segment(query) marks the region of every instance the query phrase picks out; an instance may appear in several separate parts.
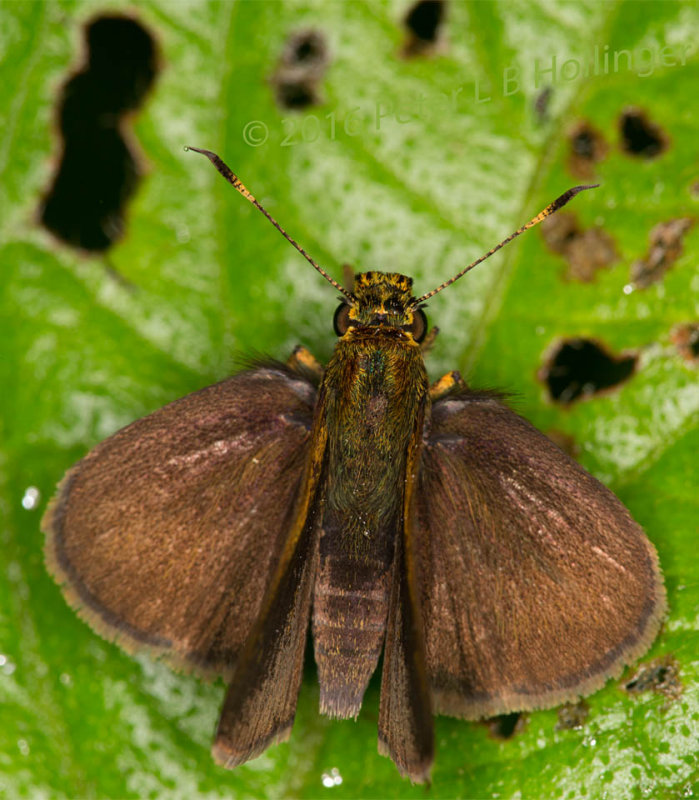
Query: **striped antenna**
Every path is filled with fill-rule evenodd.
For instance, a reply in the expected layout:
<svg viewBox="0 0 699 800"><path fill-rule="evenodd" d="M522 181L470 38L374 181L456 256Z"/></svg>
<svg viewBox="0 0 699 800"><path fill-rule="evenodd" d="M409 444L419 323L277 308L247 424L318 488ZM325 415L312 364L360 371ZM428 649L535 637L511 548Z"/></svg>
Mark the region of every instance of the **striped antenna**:
<svg viewBox="0 0 699 800"><path fill-rule="evenodd" d="M452 284L476 266L491 256L496 252L528 229L535 226L564 206L578 193L588 189L597 188L599 184L594 185L582 185L571 188L550 204L532 219L498 244L485 254L470 264L454 276L436 288L413 301L412 306L415 307Z"/></svg>
<svg viewBox="0 0 699 800"><path fill-rule="evenodd" d="M218 155L211 151L194 147L185 146L185 151L192 151L206 156L221 174L236 190L262 213L284 237L287 241L291 243L322 276L345 297L350 305L355 306L356 300L353 295L338 283L294 240L254 197L235 174Z"/></svg>

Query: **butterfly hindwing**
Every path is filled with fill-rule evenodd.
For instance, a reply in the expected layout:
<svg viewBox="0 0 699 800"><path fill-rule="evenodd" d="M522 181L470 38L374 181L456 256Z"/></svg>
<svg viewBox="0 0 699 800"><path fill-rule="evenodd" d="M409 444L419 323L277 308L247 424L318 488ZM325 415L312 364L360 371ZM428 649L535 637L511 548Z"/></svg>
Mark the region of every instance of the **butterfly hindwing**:
<svg viewBox="0 0 699 800"><path fill-rule="evenodd" d="M402 546L399 542L394 581L386 633L378 731L380 753L392 759L402 775L408 776L413 782L424 782L428 778L434 755L434 734L433 713L425 664L425 649L418 620L420 612L412 602Z"/></svg>
<svg viewBox="0 0 699 800"><path fill-rule="evenodd" d="M392 758L401 773L408 776L413 782L425 782L428 778L434 755L434 728L432 703L426 663L425 638L420 605L422 596L418 560L418 545L412 513L415 486L420 453L423 416L421 412L409 449L406 467L401 533L397 540L392 579L392 590L387 619L378 730L379 740L379 752Z"/></svg>
<svg viewBox="0 0 699 800"><path fill-rule="evenodd" d="M229 769L259 755L272 743L285 740L291 732L303 670L303 660L309 623L313 582L318 566L319 523L312 512L299 537L290 559L270 586L261 614L241 655L221 712L213 750L216 761Z"/></svg>
<svg viewBox="0 0 699 800"><path fill-rule="evenodd" d="M96 447L67 473L42 523L47 535L46 560L69 600L97 631L130 650L145 646L178 665L228 675L258 616L265 591L285 545L285 537L297 516L307 513L297 502L310 449L315 389L309 381L279 364L249 370L189 395L124 428Z"/></svg>
<svg viewBox="0 0 699 800"><path fill-rule="evenodd" d="M654 548L617 498L537 430L491 395L464 390L434 403L430 427L425 439L413 510L424 590L423 609L429 675L436 712L469 718L552 706L594 691L647 649L659 629L665 608L665 594Z"/></svg>

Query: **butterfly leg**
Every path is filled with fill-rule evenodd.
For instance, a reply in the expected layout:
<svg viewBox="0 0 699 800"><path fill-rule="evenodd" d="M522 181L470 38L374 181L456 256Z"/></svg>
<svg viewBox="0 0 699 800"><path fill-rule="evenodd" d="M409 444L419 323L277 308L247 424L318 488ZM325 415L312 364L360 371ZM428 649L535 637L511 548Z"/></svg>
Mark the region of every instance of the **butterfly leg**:
<svg viewBox="0 0 699 800"><path fill-rule="evenodd" d="M308 374L319 381L322 379L325 371L323 366L313 355L308 349L300 345L294 349L286 364L297 372Z"/></svg>
<svg viewBox="0 0 699 800"><path fill-rule="evenodd" d="M439 332L439 328L437 326L433 326L428 332L421 344L421 351L423 356L431 350L433 346L437 336Z"/></svg>
<svg viewBox="0 0 699 800"><path fill-rule="evenodd" d="M456 388L460 388L466 385L458 371L452 370L433 383L430 388L430 397L433 402L438 399L448 394Z"/></svg>

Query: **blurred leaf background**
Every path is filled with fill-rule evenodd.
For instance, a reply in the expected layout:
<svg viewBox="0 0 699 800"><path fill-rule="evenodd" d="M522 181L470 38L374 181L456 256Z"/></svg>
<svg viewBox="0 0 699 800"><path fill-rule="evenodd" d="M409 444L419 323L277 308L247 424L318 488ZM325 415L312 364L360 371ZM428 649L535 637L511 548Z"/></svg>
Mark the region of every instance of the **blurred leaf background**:
<svg viewBox="0 0 699 800"><path fill-rule="evenodd" d="M2 64L0 168L0 538L0 794L7 797L354 797L615 797L681 797L699 793L699 634L699 568L696 560L697 369L679 354L670 334L676 324L697 322L699 230L688 231L680 258L660 283L625 294L632 263L646 254L650 230L660 222L697 215L698 186L696 86L699 80L699 8L692 2L450 2L439 43L430 53L405 58L407 3L141 1L136 15L158 41L163 69L141 112L128 123L130 143L147 170L127 213L126 236L109 252L110 263L135 289L109 277L103 259L62 246L37 224L37 208L55 170L60 148L53 122L60 88L81 60L83 23L101 12L136 13L131 3L54 0L0 6ZM282 359L299 342L325 360L331 351L335 293L201 157L182 152L187 144L218 150L278 220L339 280L342 265L407 272L425 292L478 256L572 184L569 134L582 119L594 126L607 142L607 154L593 169L601 188L578 197L571 208L583 228L599 226L613 239L618 259L588 284L567 278L565 259L546 247L540 230L530 233L430 303L428 315L443 330L430 361L431 376L459 367L474 385L496 385L516 393L515 406L543 430L557 429L574 437L582 463L618 493L657 546L669 591L670 617L646 660L665 654L676 660L683 691L675 700L650 691L632 696L622 690L632 671L589 699L589 716L577 729L557 729L557 710L531 714L508 740L496 740L485 725L439 717L432 787L411 787L376 750L378 682L371 683L359 722L331 722L318 716L314 666L309 658L292 740L231 773L214 766L208 749L225 687L174 674L146 657L131 658L99 638L69 610L43 565L39 519L61 474L99 440L141 415L232 372L238 355L260 350ZM552 346L563 337L592 337L616 352L638 352L638 372L617 389L565 407L551 403L537 374ZM272 79L288 36L311 28L326 39L331 61L318 86L318 104L296 112L278 106ZM632 157L622 149L618 117L629 105L641 108L667 136L668 148L655 158ZM634 61L630 68L590 70L597 55L628 49ZM41 492L37 505L26 499L29 486Z"/></svg>

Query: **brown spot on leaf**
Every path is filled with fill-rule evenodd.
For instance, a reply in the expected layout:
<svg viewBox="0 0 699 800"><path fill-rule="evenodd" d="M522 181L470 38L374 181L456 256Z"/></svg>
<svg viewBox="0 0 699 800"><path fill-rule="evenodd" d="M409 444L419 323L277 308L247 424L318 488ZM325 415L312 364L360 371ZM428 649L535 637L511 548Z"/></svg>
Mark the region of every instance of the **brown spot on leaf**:
<svg viewBox="0 0 699 800"><path fill-rule="evenodd" d="M644 111L638 108L632 107L623 111L619 120L622 150L629 155L645 159L654 159L666 150L669 144L669 139L658 124L652 122Z"/></svg>
<svg viewBox="0 0 699 800"><path fill-rule="evenodd" d="M686 323L674 327L670 335L671 340L676 347L681 356L693 366L699 366L699 323Z"/></svg>
<svg viewBox="0 0 699 800"><path fill-rule="evenodd" d="M546 243L551 250L564 256L568 263L567 279L583 282L594 282L597 271L610 267L617 258L614 241L602 228L596 227L584 230L580 226L574 213L561 212L546 219L542 225L542 234Z"/></svg>
<svg viewBox="0 0 699 800"><path fill-rule="evenodd" d="M585 701L580 701L574 704L568 703L560 707L558 711L558 720L555 727L556 730L560 730L581 729L586 721L589 714L589 707Z"/></svg>
<svg viewBox="0 0 699 800"><path fill-rule="evenodd" d="M407 58L429 55L435 51L441 39L441 35L446 13L446 2L442 0L418 0L409 10L404 19L404 24L407 30L407 36L402 49L402 55Z"/></svg>
<svg viewBox="0 0 699 800"><path fill-rule="evenodd" d="M581 234L581 229L578 224L575 214L563 211L549 217L542 223L541 231L545 241L549 248L555 252L561 254L565 254L569 245L575 238Z"/></svg>
<svg viewBox="0 0 699 800"><path fill-rule="evenodd" d="M527 723L527 717L518 711L510 714L501 715L485 721L485 723L492 738L500 740L507 740L522 732L525 728Z"/></svg>
<svg viewBox="0 0 699 800"><path fill-rule="evenodd" d="M595 164L603 159L608 151L608 146L602 134L588 122L583 120L577 123L568 136L569 142L568 168L573 175L579 178L588 180L595 178Z"/></svg>
<svg viewBox="0 0 699 800"><path fill-rule="evenodd" d="M631 281L636 288L645 288L661 280L664 275L682 253L682 247L683 237L693 224L693 220L689 218L680 218L656 225L651 231L649 237L649 250L643 259L632 262L630 273Z"/></svg>
<svg viewBox="0 0 699 800"><path fill-rule="evenodd" d="M305 30L294 33L288 38L271 81L275 91L277 102L285 109L298 110L321 103L319 88L329 62L329 54L325 38L320 32L313 30Z"/></svg>
<svg viewBox="0 0 699 800"><path fill-rule="evenodd" d="M80 64L61 88L57 111L57 125L61 141L60 162L39 210L40 223L62 242L85 251L104 252L124 235L127 203L135 192L143 172L134 138L126 127L132 116L142 105L155 80L159 69L155 38L143 25L131 16L112 14L97 17L86 24L84 31L84 53Z"/></svg>
<svg viewBox="0 0 699 800"><path fill-rule="evenodd" d="M624 353L618 356L610 352L604 344L591 339L573 338L560 342L555 346L538 373L538 378L546 384L551 399L555 402L565 405L617 387L632 376L636 368L638 356L634 353Z"/></svg>
<svg viewBox="0 0 699 800"><path fill-rule="evenodd" d="M680 672L678 662L670 655L666 655L639 666L631 679L625 682L623 687L629 694L638 694L650 691L660 694L666 697L668 701L673 701L679 698L683 690L682 684L679 677Z"/></svg>

